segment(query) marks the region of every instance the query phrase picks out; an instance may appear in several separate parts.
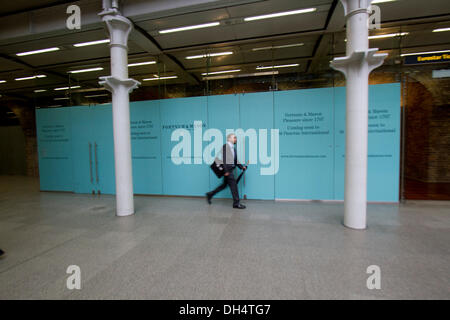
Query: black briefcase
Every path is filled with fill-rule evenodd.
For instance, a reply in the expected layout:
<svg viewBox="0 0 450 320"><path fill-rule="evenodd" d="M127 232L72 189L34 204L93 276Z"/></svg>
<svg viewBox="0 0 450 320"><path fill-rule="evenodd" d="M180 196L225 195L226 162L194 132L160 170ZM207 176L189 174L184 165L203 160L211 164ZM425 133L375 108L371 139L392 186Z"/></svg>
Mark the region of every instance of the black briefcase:
<svg viewBox="0 0 450 320"><path fill-rule="evenodd" d="M214 161L210 166L212 170L216 175L218 178L222 178L224 174L223 164L218 164Z"/></svg>

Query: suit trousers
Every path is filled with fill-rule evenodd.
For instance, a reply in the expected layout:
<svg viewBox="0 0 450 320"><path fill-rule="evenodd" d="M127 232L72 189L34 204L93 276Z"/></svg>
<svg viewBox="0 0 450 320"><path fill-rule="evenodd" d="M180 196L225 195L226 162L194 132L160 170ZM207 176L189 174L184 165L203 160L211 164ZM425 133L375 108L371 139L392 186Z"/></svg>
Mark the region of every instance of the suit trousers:
<svg viewBox="0 0 450 320"><path fill-rule="evenodd" d="M227 185L229 186L233 199L233 206L235 206L239 205L239 195L236 180L233 173L231 171L228 176L224 176L224 180L222 184L214 190L209 193L212 197L213 196L227 187Z"/></svg>

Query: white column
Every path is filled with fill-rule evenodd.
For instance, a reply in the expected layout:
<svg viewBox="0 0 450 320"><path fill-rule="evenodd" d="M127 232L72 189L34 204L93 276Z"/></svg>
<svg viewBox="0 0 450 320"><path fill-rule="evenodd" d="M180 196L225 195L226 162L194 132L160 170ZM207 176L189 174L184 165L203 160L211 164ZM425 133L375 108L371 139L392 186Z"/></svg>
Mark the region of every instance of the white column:
<svg viewBox="0 0 450 320"><path fill-rule="evenodd" d="M127 53L128 49L127 44L129 34L132 29L132 24L127 18L123 17L117 9L115 8L105 10L100 14L108 29L110 37L111 69L111 76L106 77L102 77L99 83L112 93L112 103L114 146L116 194L116 212L117 216L126 216L134 214L131 147L130 128L129 93L140 84L139 82L128 78L128 60Z"/></svg>
<svg viewBox="0 0 450 320"><path fill-rule="evenodd" d="M333 68L344 73L347 79L346 94L346 145L345 170L344 225L354 229L366 229L367 189L368 128L368 78L371 71L381 65L388 54L377 54L378 49L368 49L368 30L369 6L373 0L340 0L344 7L346 18L346 28L347 38L346 57L334 59L330 64Z"/></svg>

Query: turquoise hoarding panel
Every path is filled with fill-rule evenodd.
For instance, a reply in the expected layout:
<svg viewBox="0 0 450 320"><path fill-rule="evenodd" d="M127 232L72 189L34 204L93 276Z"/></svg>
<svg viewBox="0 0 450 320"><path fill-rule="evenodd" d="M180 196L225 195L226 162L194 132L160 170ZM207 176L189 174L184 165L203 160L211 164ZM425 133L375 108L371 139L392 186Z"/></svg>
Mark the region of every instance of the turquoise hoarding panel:
<svg viewBox="0 0 450 320"><path fill-rule="evenodd" d="M217 129L221 131L223 136L223 139L219 145L223 145L226 141L226 130L228 129L234 131L235 129L240 127L239 118L239 96L235 94L223 95L209 96L207 97L208 111L208 127ZM214 189L223 183L223 179L218 179L216 175L209 169L209 174L210 184L209 191ZM217 198L231 198L231 193L228 187L216 195ZM242 197L242 183L239 183L238 188L240 194ZM237 153L239 158L241 157L239 150L239 146L237 146ZM239 173L239 169L235 169L235 178ZM205 141L204 145L210 144L210 141ZM210 156L214 156L212 152Z"/></svg>
<svg viewBox="0 0 450 320"><path fill-rule="evenodd" d="M369 123L368 146L368 184L367 197L368 201L398 202L399 198L399 179L400 145L400 83L373 85L369 86ZM336 143L335 164L335 198L343 200L344 196L345 158L345 118L346 90L344 86L340 88L335 88L335 106L336 110L335 139Z"/></svg>
<svg viewBox="0 0 450 320"><path fill-rule="evenodd" d="M345 115L346 111L346 87L337 87L332 90L334 90L334 113L335 117L334 119L335 123L334 128L334 143L335 147L334 154L335 159L334 164L334 200L344 200L344 188L345 166L345 133L346 119Z"/></svg>
<svg viewBox="0 0 450 320"><path fill-rule="evenodd" d="M94 193L115 194L114 149L112 123L112 107L110 103L106 105L68 107L67 109L71 111L72 123L72 134L73 140L72 145L74 184L74 192L79 193Z"/></svg>
<svg viewBox="0 0 450 320"><path fill-rule="evenodd" d="M71 113L72 137L72 148L73 164L71 172L73 172L73 191L77 193L89 193L96 192L95 171L94 144L93 134L94 128L92 124L90 107L86 106L78 106L76 107L67 108Z"/></svg>
<svg viewBox="0 0 450 320"><path fill-rule="evenodd" d="M93 130L93 151L94 159L95 179L97 191L104 194L115 194L115 182L114 147L113 129L112 110L112 104L106 104L104 105L91 106L91 118Z"/></svg>
<svg viewBox="0 0 450 320"><path fill-rule="evenodd" d="M50 109L36 109L36 122L40 181L40 189L44 191L73 191L72 158L72 152L71 115L69 108L52 108Z"/></svg>
<svg viewBox="0 0 450 320"><path fill-rule="evenodd" d="M283 91L275 92L274 101L275 127L280 130L280 148L279 171L275 178L275 198L286 199L328 200L333 198L333 114L332 110L333 100L333 88L328 88L318 89Z"/></svg>
<svg viewBox="0 0 450 320"><path fill-rule="evenodd" d="M248 129L254 129L257 137L257 164L250 165L249 170L239 185L241 196L245 195L251 199L343 199L344 191L345 147L345 87L256 93L134 102L130 107L134 189L136 194L156 194L201 196L221 183L212 173L202 157L204 149L212 141L203 141L205 129L216 128L222 132L225 144L226 129L243 129L242 133L249 133ZM82 193L115 193L114 156L111 104L98 106L43 109L37 109L36 114L41 190L72 191ZM386 84L370 86L369 107L369 136L368 201L398 201L400 133L400 84ZM261 174L261 159L259 139L265 134L268 142L266 155L271 156L270 129L279 129L279 148L278 173L274 176ZM244 154L244 143L238 143L237 148L240 161L244 162L249 159L250 140L246 138ZM176 129L184 129L185 138L171 141L171 137ZM217 195L221 197L231 197L228 189ZM179 150L172 156L172 151L180 147L180 143L185 143L185 149ZM200 121L197 129L194 135L194 121ZM263 134L259 129L268 129ZM177 165L180 159L185 162Z"/></svg>
<svg viewBox="0 0 450 320"><path fill-rule="evenodd" d="M275 195L274 187L275 181L275 175L263 175L260 169L270 167L270 163L264 164L260 162L266 158L261 158L261 154L263 145L267 145L267 152L264 152L264 156L271 156L274 151L271 148L271 129L273 129L274 117L273 92L263 92L259 93L254 93L240 94L240 116L241 128L245 131L251 134L248 130L255 130L257 139L254 143L250 144L250 138L246 139L245 146L246 153L242 160L244 162L249 160L249 151L253 148L253 153L256 153L256 159L252 159L252 163L249 164L245 177L240 184L243 185L243 193L250 199L274 199ZM265 136L267 143L259 143ZM240 153L243 153L242 148L240 148ZM274 162L278 162L277 158Z"/></svg>
<svg viewBox="0 0 450 320"><path fill-rule="evenodd" d="M132 152L133 176L134 194L162 194L161 143L161 136L160 103L159 99L151 101L142 101L130 103L131 132Z"/></svg>
<svg viewBox="0 0 450 320"><path fill-rule="evenodd" d="M207 164L203 164L202 157L201 141L197 143L197 148L200 148L200 154L194 157L195 153L194 134L194 121L201 121L197 129L201 140L203 131L207 128L207 97L193 97L191 98L166 99L160 101L161 119L162 157L162 166L163 194L172 195L200 196L205 194L209 188L209 169ZM172 134L178 129L181 129L187 136L171 141ZM180 147L183 142L185 147L178 152L174 152L174 157L172 157L172 150ZM195 164L195 162L200 162L200 164Z"/></svg>

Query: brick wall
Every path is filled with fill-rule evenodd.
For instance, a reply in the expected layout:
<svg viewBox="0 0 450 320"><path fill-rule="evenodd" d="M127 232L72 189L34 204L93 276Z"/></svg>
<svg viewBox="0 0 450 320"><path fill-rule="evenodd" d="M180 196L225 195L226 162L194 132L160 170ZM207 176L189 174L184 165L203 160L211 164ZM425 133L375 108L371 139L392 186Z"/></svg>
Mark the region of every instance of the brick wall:
<svg viewBox="0 0 450 320"><path fill-rule="evenodd" d="M436 105L436 100L430 92L424 85L418 82L408 82L407 87L406 137L405 162L405 176L408 178L425 182L450 182L450 105Z"/></svg>

